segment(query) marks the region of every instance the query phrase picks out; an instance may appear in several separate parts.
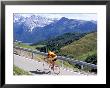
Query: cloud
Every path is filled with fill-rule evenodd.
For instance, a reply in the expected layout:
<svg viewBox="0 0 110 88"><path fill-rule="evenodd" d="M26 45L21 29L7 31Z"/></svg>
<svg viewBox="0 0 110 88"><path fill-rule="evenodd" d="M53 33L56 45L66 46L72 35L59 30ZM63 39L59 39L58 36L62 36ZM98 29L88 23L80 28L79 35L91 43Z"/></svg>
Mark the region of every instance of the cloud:
<svg viewBox="0 0 110 88"><path fill-rule="evenodd" d="M37 14L33 13L29 14L31 13L27 14L19 14L25 17L28 17L32 15L39 15L44 17L53 18L59 18L60 20L61 17L65 17L70 19L74 19L85 20L95 20L96 22L97 18L97 14L95 13L57 13L51 14L53 13L47 14L43 13L41 14Z"/></svg>

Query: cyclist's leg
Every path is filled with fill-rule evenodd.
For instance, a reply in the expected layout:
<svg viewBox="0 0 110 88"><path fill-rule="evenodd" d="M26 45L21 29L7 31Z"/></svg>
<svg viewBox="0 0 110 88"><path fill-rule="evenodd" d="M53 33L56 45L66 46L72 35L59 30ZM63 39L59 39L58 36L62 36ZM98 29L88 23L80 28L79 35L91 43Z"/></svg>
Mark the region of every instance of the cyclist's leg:
<svg viewBox="0 0 110 88"><path fill-rule="evenodd" d="M52 68L50 69L54 71L54 67L55 63L56 60L52 60L52 58L49 58L48 60L49 68Z"/></svg>
<svg viewBox="0 0 110 88"><path fill-rule="evenodd" d="M53 61L53 70L54 72L54 67L56 63L57 58L55 57Z"/></svg>
<svg viewBox="0 0 110 88"><path fill-rule="evenodd" d="M54 67L55 63L53 60L51 64L52 64L51 70L52 69L54 72Z"/></svg>
<svg viewBox="0 0 110 88"><path fill-rule="evenodd" d="M51 62L52 66L51 68L54 72L55 60L52 60L52 64Z"/></svg>

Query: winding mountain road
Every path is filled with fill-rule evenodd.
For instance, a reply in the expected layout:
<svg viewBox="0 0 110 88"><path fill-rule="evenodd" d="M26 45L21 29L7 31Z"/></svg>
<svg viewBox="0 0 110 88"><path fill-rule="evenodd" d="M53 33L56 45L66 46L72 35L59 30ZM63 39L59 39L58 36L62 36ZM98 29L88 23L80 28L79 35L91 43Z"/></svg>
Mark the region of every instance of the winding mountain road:
<svg viewBox="0 0 110 88"><path fill-rule="evenodd" d="M17 55L14 54L14 65L18 66L20 68L24 69L24 70L29 72L33 75L49 75L49 70L44 70L43 66L43 62L39 62L35 60L27 58ZM80 73L81 72L76 72L72 70L68 69L68 70L64 68L60 67L60 74L58 75L81 75L79 76L83 75L87 76L92 75L96 75L94 74L86 74L88 73L84 74Z"/></svg>

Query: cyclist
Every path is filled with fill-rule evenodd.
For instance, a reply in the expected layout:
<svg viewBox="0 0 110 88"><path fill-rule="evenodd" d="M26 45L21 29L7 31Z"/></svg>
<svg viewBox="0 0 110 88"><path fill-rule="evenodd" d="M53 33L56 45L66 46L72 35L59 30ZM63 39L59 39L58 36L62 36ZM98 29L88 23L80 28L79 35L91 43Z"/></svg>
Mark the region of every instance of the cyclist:
<svg viewBox="0 0 110 88"><path fill-rule="evenodd" d="M51 70L52 68L54 70L55 61L57 60L57 56L54 51L52 52L53 51L49 51L48 54L47 58L50 64L52 64Z"/></svg>

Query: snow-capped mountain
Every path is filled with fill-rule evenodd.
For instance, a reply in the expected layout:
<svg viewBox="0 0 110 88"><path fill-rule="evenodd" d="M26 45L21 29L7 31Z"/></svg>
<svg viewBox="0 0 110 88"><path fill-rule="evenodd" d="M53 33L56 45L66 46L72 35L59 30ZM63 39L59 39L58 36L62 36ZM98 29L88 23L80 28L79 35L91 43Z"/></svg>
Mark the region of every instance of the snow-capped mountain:
<svg viewBox="0 0 110 88"><path fill-rule="evenodd" d="M24 22L25 22L25 18L22 16L18 14L15 15L14 13L13 18L13 22L15 23L19 23L20 24Z"/></svg>
<svg viewBox="0 0 110 88"><path fill-rule="evenodd" d="M59 19L52 18L48 18L40 16L33 15L29 17L21 17L19 15L14 17L17 17L14 20L14 40L23 41L21 42L28 43L33 43L48 39L49 38L50 38L61 35L65 33L83 33L96 32L97 30L97 23L92 21L87 21L74 19L70 19L63 17Z"/></svg>
<svg viewBox="0 0 110 88"><path fill-rule="evenodd" d="M39 15L35 16L37 15L32 15L29 17L24 17L21 15L18 14L14 15L14 24L23 24L26 29L26 31L31 32L32 32L35 27L43 27L50 24L51 23L57 21L57 19L55 18L49 18L43 17Z"/></svg>

